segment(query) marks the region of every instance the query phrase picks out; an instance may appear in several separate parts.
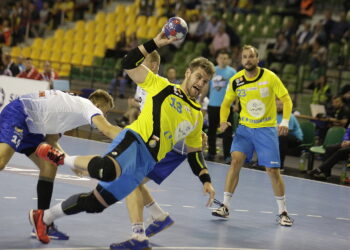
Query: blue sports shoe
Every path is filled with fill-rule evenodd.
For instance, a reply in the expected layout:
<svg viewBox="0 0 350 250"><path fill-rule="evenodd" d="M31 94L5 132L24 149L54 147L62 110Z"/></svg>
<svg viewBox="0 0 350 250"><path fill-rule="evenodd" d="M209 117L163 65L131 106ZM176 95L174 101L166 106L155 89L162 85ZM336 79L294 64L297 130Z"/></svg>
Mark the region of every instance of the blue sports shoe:
<svg viewBox="0 0 350 250"><path fill-rule="evenodd" d="M146 239L142 241L140 241L136 239L132 239L119 243L113 243L110 245L110 249L119 250L151 250L151 248L149 245L149 241Z"/></svg>
<svg viewBox="0 0 350 250"><path fill-rule="evenodd" d="M48 226L47 229L47 233L50 239L55 240L69 240L69 236L62 232L61 233L53 223L52 225ZM36 238L36 233L35 235L34 228L31 234L31 238Z"/></svg>
<svg viewBox="0 0 350 250"><path fill-rule="evenodd" d="M174 224L174 222L170 217L168 214L163 220L154 220L147 228L145 232L147 237L151 237L160 232L166 229L172 225Z"/></svg>

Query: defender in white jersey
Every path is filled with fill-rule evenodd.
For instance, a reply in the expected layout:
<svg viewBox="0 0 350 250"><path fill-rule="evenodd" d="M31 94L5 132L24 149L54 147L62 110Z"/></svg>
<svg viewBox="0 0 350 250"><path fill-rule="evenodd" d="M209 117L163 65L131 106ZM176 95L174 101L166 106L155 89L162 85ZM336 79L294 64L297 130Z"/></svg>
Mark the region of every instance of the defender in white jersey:
<svg viewBox="0 0 350 250"><path fill-rule="evenodd" d="M55 147L60 148L57 142L60 134L79 126L89 124L96 127L107 136L112 139L119 133L120 128L114 126L109 123L103 115L114 106L113 100L108 93L102 90L98 90L91 94L89 100L78 96L74 96L60 91L52 90L47 90L21 96L7 105L0 114L0 171L4 168L15 152L25 154L39 167L40 171L37 187L38 207L42 209L49 208L52 194L54 180L57 168L50 165L53 165L37 157L34 153L38 145L44 141L48 142ZM60 232L54 227L49 227L48 232L49 236L54 239L67 240L68 236Z"/></svg>

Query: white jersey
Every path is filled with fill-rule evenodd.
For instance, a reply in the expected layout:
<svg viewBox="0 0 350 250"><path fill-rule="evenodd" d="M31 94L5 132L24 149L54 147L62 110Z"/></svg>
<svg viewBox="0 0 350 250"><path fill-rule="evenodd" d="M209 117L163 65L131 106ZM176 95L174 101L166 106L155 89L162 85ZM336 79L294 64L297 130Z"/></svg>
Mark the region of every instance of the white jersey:
<svg viewBox="0 0 350 250"><path fill-rule="evenodd" d="M140 109L142 110L143 107L146 99L147 92L142 88L138 85L137 86L136 92L134 98L134 99L138 101L139 103L140 101Z"/></svg>
<svg viewBox="0 0 350 250"><path fill-rule="evenodd" d="M102 111L95 106L90 100L81 97L68 94L58 90L46 90L30 94L20 96L19 99L23 104L24 110L28 116L26 122L31 133L44 134L55 134L62 133L80 126L88 124L92 125L92 118L96 115L103 115Z"/></svg>

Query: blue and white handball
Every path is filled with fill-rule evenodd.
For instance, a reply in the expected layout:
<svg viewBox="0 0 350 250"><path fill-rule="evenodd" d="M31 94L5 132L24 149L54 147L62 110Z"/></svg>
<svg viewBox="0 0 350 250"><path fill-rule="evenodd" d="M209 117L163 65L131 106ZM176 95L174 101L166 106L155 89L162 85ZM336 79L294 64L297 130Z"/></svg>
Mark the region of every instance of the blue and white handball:
<svg viewBox="0 0 350 250"><path fill-rule="evenodd" d="M178 40L184 39L188 31L188 27L186 21L179 17L171 17L167 22L163 28L163 30L167 38L170 38L168 39L175 37L177 41Z"/></svg>

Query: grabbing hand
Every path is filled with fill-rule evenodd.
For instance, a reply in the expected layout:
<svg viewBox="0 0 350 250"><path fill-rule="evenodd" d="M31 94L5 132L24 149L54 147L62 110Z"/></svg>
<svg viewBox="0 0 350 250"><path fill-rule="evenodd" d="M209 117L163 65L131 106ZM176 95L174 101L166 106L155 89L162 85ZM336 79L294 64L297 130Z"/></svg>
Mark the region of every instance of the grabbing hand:
<svg viewBox="0 0 350 250"><path fill-rule="evenodd" d="M172 43L173 42L177 40L175 37L168 39L170 38L167 38L164 32L165 31L161 31L154 39L154 41L156 44L158 48L159 48Z"/></svg>
<svg viewBox="0 0 350 250"><path fill-rule="evenodd" d="M226 129L230 126L231 126L231 123L229 122L221 122L220 125L220 130L221 132L225 132Z"/></svg>

